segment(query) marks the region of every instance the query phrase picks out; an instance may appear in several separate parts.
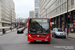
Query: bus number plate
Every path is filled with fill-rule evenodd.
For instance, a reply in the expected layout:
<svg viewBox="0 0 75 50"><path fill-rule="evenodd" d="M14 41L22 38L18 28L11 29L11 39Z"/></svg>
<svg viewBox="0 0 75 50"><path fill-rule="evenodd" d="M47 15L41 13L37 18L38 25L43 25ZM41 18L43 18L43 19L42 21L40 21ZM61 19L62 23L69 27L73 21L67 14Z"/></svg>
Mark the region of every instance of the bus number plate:
<svg viewBox="0 0 75 50"><path fill-rule="evenodd" d="M36 40L36 42L41 42L41 40Z"/></svg>

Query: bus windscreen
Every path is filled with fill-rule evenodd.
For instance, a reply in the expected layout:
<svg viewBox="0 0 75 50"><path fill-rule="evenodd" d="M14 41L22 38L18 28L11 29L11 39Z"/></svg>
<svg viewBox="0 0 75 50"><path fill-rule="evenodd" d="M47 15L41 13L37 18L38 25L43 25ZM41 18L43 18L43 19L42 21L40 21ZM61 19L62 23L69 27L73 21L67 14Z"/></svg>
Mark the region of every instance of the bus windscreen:
<svg viewBox="0 0 75 50"><path fill-rule="evenodd" d="M34 34L49 34L50 32L50 26L49 19L30 19L29 24L29 33Z"/></svg>

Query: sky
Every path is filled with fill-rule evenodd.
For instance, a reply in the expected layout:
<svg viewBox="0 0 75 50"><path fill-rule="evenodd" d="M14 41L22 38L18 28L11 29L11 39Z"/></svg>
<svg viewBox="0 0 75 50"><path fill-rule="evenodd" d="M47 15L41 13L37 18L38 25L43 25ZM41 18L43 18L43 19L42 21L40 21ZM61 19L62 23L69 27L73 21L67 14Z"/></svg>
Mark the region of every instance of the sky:
<svg viewBox="0 0 75 50"><path fill-rule="evenodd" d="M13 0L15 4L15 6L16 18L28 18L29 16L29 11L34 10L34 0Z"/></svg>

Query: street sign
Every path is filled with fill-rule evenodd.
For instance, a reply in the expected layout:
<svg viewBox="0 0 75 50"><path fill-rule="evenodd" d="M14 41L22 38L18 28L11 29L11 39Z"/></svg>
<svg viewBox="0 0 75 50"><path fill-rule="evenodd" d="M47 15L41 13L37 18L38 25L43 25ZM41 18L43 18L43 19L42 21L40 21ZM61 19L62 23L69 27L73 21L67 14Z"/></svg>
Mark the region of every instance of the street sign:
<svg viewBox="0 0 75 50"><path fill-rule="evenodd" d="M68 18L70 18L70 15L68 15Z"/></svg>
<svg viewBox="0 0 75 50"><path fill-rule="evenodd" d="M64 24L64 22L61 23Z"/></svg>
<svg viewBox="0 0 75 50"><path fill-rule="evenodd" d="M55 23L56 25L56 22Z"/></svg>
<svg viewBox="0 0 75 50"><path fill-rule="evenodd" d="M71 23L71 27L73 27L73 23Z"/></svg>
<svg viewBox="0 0 75 50"><path fill-rule="evenodd" d="M13 27L13 24L12 25Z"/></svg>
<svg viewBox="0 0 75 50"><path fill-rule="evenodd" d="M54 22L51 22L51 24L54 24Z"/></svg>

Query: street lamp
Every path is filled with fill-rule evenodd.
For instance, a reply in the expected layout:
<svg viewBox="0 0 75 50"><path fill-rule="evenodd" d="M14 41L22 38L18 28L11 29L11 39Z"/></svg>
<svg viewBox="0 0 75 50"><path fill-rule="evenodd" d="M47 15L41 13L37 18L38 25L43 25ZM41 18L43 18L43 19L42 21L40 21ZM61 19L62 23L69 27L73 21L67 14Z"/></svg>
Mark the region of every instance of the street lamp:
<svg viewBox="0 0 75 50"><path fill-rule="evenodd" d="M11 17L11 28L10 28L12 32L12 15Z"/></svg>
<svg viewBox="0 0 75 50"><path fill-rule="evenodd" d="M19 25L21 25L21 18L19 18Z"/></svg>
<svg viewBox="0 0 75 50"><path fill-rule="evenodd" d="M21 17L19 17L19 25L21 25Z"/></svg>
<svg viewBox="0 0 75 50"><path fill-rule="evenodd" d="M19 13L17 16L17 22L16 23L18 28L18 19Z"/></svg>
<svg viewBox="0 0 75 50"><path fill-rule="evenodd" d="M47 9L45 7L44 9L46 12L46 19L47 17Z"/></svg>
<svg viewBox="0 0 75 50"><path fill-rule="evenodd" d="M67 37L68 35L68 0L67 1Z"/></svg>

